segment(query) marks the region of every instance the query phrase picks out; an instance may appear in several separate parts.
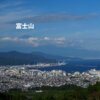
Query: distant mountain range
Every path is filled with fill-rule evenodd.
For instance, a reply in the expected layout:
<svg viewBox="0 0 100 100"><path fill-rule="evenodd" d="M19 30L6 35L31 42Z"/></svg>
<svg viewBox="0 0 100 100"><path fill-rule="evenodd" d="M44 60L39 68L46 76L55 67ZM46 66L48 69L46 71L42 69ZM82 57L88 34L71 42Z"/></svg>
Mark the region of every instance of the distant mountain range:
<svg viewBox="0 0 100 100"><path fill-rule="evenodd" d="M29 64L44 63L55 63L59 61L64 61L68 63L66 64L70 66L71 65L100 65L100 59L84 59L73 57L66 57L60 56L49 54L44 53L40 52L25 53L15 51L11 51L9 52L0 52L0 65L18 65Z"/></svg>
<svg viewBox="0 0 100 100"><path fill-rule="evenodd" d="M57 62L57 59L52 57L48 57L46 54L38 52L27 53L23 53L15 51L10 51L12 52L0 52L0 65L19 65L28 64L32 64L41 63L39 62L44 63L50 63Z"/></svg>
<svg viewBox="0 0 100 100"><path fill-rule="evenodd" d="M11 51L9 52L0 52L0 65L18 65L29 64L44 63L54 63L60 61L72 61L75 60L73 61L78 60L82 60L80 58L68 57L64 57L55 55L47 54L40 52L25 53L15 51Z"/></svg>

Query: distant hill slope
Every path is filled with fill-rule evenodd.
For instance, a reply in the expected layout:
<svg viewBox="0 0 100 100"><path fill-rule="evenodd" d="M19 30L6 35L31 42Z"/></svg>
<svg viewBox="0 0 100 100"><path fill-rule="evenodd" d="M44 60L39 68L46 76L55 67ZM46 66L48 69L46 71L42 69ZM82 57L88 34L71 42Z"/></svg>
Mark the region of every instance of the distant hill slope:
<svg viewBox="0 0 100 100"><path fill-rule="evenodd" d="M24 53L15 51L12 51L8 52L0 52L0 65L18 65L29 64L44 63L54 63L60 61L65 61L69 66L71 65L75 66L73 65L89 65L89 66L91 65L96 66L100 65L100 59L83 59L75 57L66 57L60 56L49 54L47 54L40 52Z"/></svg>
<svg viewBox="0 0 100 100"><path fill-rule="evenodd" d="M35 64L39 62L46 63L58 62L57 61L57 60L51 57L50 58L48 57L44 54L36 52L30 53L24 53L13 51L9 52L0 52L0 65L15 65L30 64Z"/></svg>

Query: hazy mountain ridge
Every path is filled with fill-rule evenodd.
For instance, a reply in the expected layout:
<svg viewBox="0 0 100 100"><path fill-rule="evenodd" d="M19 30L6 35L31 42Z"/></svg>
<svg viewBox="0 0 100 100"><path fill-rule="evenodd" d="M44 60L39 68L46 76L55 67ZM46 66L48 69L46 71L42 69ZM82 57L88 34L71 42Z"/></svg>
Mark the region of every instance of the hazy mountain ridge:
<svg viewBox="0 0 100 100"><path fill-rule="evenodd" d="M9 51L11 52L0 52L0 65L18 65L29 64L44 63L54 63L60 61L64 61L69 65L78 65L76 64L81 65L81 64L84 65L100 65L100 59L84 59L76 57L67 57L66 55L66 57L55 55L44 53L40 52L36 52L26 53L14 51Z"/></svg>
<svg viewBox="0 0 100 100"><path fill-rule="evenodd" d="M48 58L41 54L35 52L31 53L25 53L14 51L10 51L12 52L0 52L0 65L16 65L31 64L35 64L39 62L46 63L51 63L56 62L56 59L51 58L53 59Z"/></svg>

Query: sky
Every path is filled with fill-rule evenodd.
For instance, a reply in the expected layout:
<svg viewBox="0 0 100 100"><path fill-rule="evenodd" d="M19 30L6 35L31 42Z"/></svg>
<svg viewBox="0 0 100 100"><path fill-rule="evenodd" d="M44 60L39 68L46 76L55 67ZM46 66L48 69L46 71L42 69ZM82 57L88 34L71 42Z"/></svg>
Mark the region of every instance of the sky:
<svg viewBox="0 0 100 100"><path fill-rule="evenodd" d="M29 52L38 51L46 53L51 54L66 56L78 57L87 58L100 58L100 6L100 0L0 0L0 51L14 51ZM33 30L20 30L16 29L16 23L25 23L30 24L28 23L33 23L34 25L35 26Z"/></svg>

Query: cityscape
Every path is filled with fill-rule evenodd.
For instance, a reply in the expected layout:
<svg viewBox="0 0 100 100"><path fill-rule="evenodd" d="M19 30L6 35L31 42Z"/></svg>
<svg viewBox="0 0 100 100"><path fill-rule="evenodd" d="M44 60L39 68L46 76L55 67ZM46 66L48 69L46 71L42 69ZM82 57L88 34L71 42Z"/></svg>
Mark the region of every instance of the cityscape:
<svg viewBox="0 0 100 100"><path fill-rule="evenodd" d="M100 82L100 71L98 70L92 69L86 72L81 72L83 73L77 72L70 73L60 70L44 71L33 69L29 69L32 66L30 65L27 66L31 66L29 67L28 67L24 65L23 67L16 66L12 66L8 67L2 66L0 68L0 92L10 91L8 90L13 89L21 89L22 91L26 91L26 90L38 87L48 86L53 87L59 87L64 85L68 85L70 84L78 86L85 88L86 88L90 85L93 85L97 83L95 82Z"/></svg>
<svg viewBox="0 0 100 100"><path fill-rule="evenodd" d="M100 0L0 0L0 100L100 100Z"/></svg>

